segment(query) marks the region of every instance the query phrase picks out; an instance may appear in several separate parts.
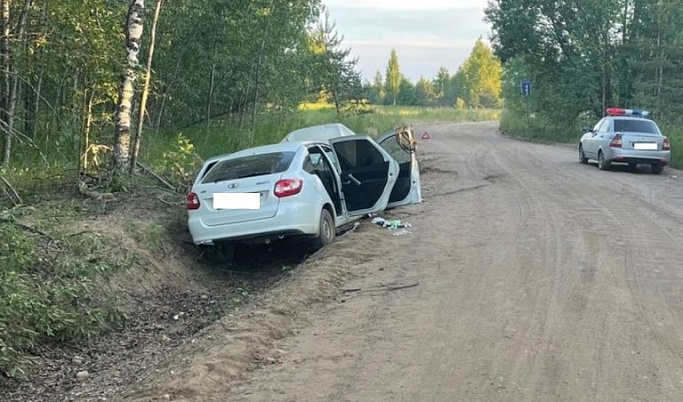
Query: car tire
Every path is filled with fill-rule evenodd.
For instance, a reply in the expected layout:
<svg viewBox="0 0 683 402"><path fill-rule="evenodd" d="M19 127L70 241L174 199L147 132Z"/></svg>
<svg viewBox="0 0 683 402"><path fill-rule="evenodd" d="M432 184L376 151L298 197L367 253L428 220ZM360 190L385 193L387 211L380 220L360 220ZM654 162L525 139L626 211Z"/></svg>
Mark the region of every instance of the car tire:
<svg viewBox="0 0 683 402"><path fill-rule="evenodd" d="M588 157L587 159L583 150L582 146L579 146L579 162L582 164L587 164L588 162Z"/></svg>
<svg viewBox="0 0 683 402"><path fill-rule="evenodd" d="M661 174L663 170L663 165L659 164L652 164L651 167L652 173L657 174Z"/></svg>
<svg viewBox="0 0 683 402"><path fill-rule="evenodd" d="M327 209L322 209L319 228L318 236L313 240L312 245L315 250L319 249L323 247L332 242L336 235L334 221L331 215Z"/></svg>
<svg viewBox="0 0 683 402"><path fill-rule="evenodd" d="M603 152L599 152L598 157L598 168L601 170L609 170L610 166L610 162L606 161L604 157L604 153Z"/></svg>

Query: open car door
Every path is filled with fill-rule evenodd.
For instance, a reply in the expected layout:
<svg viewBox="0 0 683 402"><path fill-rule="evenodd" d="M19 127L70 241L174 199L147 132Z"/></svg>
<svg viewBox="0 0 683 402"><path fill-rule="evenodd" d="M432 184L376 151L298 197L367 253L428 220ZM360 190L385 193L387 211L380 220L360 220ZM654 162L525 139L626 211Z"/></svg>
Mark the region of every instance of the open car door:
<svg viewBox="0 0 683 402"><path fill-rule="evenodd" d="M389 198L388 207L395 207L410 204L422 203L419 169L416 154L416 149L417 143L414 137L412 130L407 128L401 128L392 133L384 136L380 138L379 143L391 156L399 165L399 174Z"/></svg>
<svg viewBox="0 0 683 402"><path fill-rule="evenodd" d="M383 211L387 206L393 188L399 173L399 165L388 153L373 140L366 136L355 135L330 139L330 143L338 160L344 201L348 216L356 216Z"/></svg>

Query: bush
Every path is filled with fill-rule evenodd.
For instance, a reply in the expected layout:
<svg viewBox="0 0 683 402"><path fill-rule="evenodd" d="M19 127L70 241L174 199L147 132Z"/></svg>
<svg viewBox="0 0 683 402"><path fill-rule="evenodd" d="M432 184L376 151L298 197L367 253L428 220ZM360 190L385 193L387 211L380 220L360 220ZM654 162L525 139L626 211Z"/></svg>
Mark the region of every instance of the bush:
<svg viewBox="0 0 683 402"><path fill-rule="evenodd" d="M4 212L0 219L0 370L10 377L22 377L26 368L34 362L28 355L36 342L42 338L62 341L82 339L111 325L120 325L124 319L123 314L114 307L102 307L103 303L94 297L92 280L95 276L123 266L105 262L101 257L104 250L102 239L90 235L67 238L50 238L15 221L14 217Z"/></svg>

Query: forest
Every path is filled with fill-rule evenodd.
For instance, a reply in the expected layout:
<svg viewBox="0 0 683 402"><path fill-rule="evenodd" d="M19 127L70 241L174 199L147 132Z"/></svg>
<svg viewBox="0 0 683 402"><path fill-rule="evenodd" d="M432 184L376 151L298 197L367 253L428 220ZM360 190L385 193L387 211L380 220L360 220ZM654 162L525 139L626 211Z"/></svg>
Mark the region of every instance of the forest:
<svg viewBox="0 0 683 402"><path fill-rule="evenodd" d="M500 124L504 130L565 141L575 139L582 126L594 124L608 106L650 110L652 116L672 139L673 155L682 152L683 104L679 101L683 90L683 33L680 28L683 23L683 4L678 0L587 0L573 1L527 0L520 1L494 0L489 3L485 16L492 26L492 41L495 54L504 64L504 93L506 111ZM532 82L533 91L528 100L520 96L520 81L524 77ZM533 116L528 125L523 120L527 112ZM679 164L681 159L674 155Z"/></svg>
<svg viewBox="0 0 683 402"><path fill-rule="evenodd" d="M2 0L2 34L0 41L0 79L3 89L0 99L0 132L2 136L1 172L22 182L24 178L16 170L70 172L76 175L136 170L143 159L157 172L166 173L168 161L160 161L164 149L175 147L168 157L187 151L192 145L182 133L204 131L207 138L222 132L231 135L230 148L257 144L264 124L273 131L273 122L287 123L303 103L332 104L338 117L343 112L368 112L360 104L462 108L500 108L502 67L481 40L476 43L469 59L452 75L443 67L432 80L425 78L414 84L401 74L396 51L389 55L385 82L379 71L374 82L361 82L361 73L328 13L318 0L196 1L136 1L94 0L50 2L46 0Z"/></svg>

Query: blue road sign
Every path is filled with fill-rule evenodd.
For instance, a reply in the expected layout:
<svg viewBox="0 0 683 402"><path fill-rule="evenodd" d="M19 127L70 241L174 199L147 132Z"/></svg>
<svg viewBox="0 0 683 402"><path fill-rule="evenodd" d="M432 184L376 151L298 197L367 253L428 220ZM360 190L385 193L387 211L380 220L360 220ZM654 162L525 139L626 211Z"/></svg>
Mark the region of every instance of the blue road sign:
<svg viewBox="0 0 683 402"><path fill-rule="evenodd" d="M525 79L521 81L521 91L522 95L526 97L530 96L531 92L531 84L530 80L526 79Z"/></svg>

